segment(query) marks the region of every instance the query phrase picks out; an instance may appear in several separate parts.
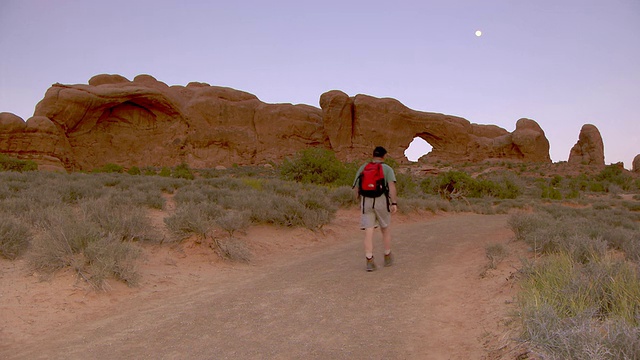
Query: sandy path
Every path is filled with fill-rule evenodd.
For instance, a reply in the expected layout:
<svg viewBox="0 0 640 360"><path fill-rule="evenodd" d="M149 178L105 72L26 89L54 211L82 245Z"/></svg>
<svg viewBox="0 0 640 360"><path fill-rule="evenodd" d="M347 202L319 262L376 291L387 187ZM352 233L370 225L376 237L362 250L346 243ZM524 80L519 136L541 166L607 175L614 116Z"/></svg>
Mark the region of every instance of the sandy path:
<svg viewBox="0 0 640 360"><path fill-rule="evenodd" d="M508 276L511 264L508 260L487 277L479 277L486 263L485 248L487 244L507 244L513 235L506 227L507 215L458 214L432 217L427 220L397 224L393 230L397 264L371 273L365 273L360 241L362 233L351 228L338 233L338 241L247 265L220 268L216 276L202 278L192 286L173 291L158 292L156 296L131 296L106 311L76 317L70 321L52 326L51 331L31 337L18 337L10 343L0 342L0 358L9 359L285 359L498 359L502 345L501 324L508 311L507 304L514 295ZM380 252L378 233L375 242ZM382 254L375 253L379 262Z"/></svg>

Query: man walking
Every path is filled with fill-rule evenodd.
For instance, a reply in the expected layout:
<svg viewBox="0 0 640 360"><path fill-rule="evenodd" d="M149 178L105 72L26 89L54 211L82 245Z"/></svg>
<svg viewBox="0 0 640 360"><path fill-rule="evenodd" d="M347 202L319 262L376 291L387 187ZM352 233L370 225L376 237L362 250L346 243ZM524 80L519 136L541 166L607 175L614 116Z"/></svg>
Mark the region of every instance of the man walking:
<svg viewBox="0 0 640 360"><path fill-rule="evenodd" d="M365 230L364 247L366 262L366 270L370 272L376 270L376 265L373 258L373 241L374 229L379 226L382 234L384 249L384 266L391 266L393 262L391 251L391 235L390 231L391 215L397 211L397 202L396 179L393 169L389 165L382 163L387 152L385 148L379 146L374 149L372 161L361 166L357 172L353 186L357 191L357 196L361 196L361 228Z"/></svg>

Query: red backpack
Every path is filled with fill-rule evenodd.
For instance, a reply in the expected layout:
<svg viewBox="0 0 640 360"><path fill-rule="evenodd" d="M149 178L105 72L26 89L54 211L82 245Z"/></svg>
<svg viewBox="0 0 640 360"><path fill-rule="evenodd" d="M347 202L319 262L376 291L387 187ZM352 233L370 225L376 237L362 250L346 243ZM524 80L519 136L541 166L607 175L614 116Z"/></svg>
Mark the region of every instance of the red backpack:
<svg viewBox="0 0 640 360"><path fill-rule="evenodd" d="M359 192L361 196L375 198L380 196L386 193L386 187L382 163L374 162L369 162L364 168L359 177Z"/></svg>

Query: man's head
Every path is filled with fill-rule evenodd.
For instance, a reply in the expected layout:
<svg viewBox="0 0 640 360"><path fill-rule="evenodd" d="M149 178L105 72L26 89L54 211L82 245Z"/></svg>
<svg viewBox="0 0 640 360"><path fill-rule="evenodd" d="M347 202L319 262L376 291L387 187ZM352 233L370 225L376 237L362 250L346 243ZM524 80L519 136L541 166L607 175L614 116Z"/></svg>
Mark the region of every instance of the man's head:
<svg viewBox="0 0 640 360"><path fill-rule="evenodd" d="M380 146L379 146L375 148L373 152L373 157L382 158L386 155L387 152L385 148Z"/></svg>

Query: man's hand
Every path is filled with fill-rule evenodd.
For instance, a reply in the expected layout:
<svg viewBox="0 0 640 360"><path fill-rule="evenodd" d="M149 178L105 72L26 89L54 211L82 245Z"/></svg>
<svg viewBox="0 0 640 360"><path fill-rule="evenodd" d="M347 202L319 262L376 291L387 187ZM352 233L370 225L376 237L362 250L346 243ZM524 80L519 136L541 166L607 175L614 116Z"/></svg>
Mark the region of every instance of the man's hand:
<svg viewBox="0 0 640 360"><path fill-rule="evenodd" d="M397 212L397 208L398 210L397 204L393 204L390 206L390 210L392 214L395 214Z"/></svg>

